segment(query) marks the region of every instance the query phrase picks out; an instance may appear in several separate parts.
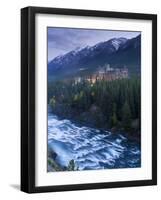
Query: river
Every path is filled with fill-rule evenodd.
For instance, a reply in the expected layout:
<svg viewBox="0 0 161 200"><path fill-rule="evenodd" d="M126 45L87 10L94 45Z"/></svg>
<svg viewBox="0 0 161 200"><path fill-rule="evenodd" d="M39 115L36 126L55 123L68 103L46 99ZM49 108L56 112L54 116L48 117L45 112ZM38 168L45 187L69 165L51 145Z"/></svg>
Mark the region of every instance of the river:
<svg viewBox="0 0 161 200"><path fill-rule="evenodd" d="M139 143L128 139L123 135L119 134L113 134L107 131L103 131L96 129L84 126L79 126L69 120L65 119L60 119L49 111L48 114L48 146L57 154L56 161L58 163L62 166L68 166L70 160L74 160L76 165L79 170L90 170L120 168L133 168L141 166L141 152Z"/></svg>

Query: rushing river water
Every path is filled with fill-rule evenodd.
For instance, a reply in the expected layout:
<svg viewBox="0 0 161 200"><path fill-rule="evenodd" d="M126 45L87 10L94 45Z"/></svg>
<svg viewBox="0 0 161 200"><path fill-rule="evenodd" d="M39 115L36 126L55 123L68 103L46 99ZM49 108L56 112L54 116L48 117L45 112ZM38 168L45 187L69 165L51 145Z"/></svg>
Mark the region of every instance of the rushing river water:
<svg viewBox="0 0 161 200"><path fill-rule="evenodd" d="M73 123L69 120L61 120L56 116L49 111L48 114L48 144L53 151L57 154L56 161L58 163L62 166L67 166L70 160L74 160L79 170L99 169L114 168L127 168L140 167L141 163L141 158L140 145L136 142L128 140L126 137L120 134L112 134L107 131L102 131L98 129L91 128L83 126L79 126Z"/></svg>

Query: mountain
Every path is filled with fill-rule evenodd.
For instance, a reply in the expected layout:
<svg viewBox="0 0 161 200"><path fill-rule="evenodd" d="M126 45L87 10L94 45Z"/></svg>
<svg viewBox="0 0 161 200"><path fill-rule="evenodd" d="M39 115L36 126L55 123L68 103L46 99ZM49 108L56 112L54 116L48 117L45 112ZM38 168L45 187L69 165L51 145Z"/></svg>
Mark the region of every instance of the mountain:
<svg viewBox="0 0 161 200"><path fill-rule="evenodd" d="M81 76L93 73L100 67L108 63L114 68L121 68L125 65L128 69L130 74L140 74L141 56L141 35L131 39L121 38L114 38L107 41L101 42L93 46L87 46L83 48L78 48L63 55L57 57L52 60L48 63L48 76L49 80L52 79L70 78L76 76Z"/></svg>

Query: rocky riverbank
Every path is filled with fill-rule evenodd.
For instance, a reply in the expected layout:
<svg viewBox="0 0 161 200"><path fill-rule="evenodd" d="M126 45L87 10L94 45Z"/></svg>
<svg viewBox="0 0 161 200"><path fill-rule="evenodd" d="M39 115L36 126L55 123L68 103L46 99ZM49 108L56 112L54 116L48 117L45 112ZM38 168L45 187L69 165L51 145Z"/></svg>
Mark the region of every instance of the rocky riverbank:
<svg viewBox="0 0 161 200"><path fill-rule="evenodd" d="M94 105L91 106L90 109L85 112L79 112L73 109L63 105L58 105L53 108L54 107L51 107L51 111L52 113L57 115L60 119L68 119L75 123L79 126L87 126L92 128L96 128L101 130L105 130L115 134L119 133L120 134L124 134L130 139L137 140L135 141L140 142L140 132L138 128L139 126L139 120L137 119L131 121L131 128L126 130L122 123L118 121L117 124L117 125L111 127L110 124L111 123L110 121L108 122L107 123L106 118L99 108L98 106Z"/></svg>

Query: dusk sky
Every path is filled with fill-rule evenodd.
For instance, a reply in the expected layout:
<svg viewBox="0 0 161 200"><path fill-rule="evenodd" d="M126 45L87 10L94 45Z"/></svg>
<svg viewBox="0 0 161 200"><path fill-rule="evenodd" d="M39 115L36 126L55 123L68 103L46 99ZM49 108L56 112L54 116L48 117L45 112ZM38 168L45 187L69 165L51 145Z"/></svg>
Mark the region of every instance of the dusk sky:
<svg viewBox="0 0 161 200"><path fill-rule="evenodd" d="M135 37L140 34L140 32L136 32L116 31L102 30L82 29L62 28L56 28L52 27L54 28L48 28L48 61L52 60L54 58L59 55L64 54L70 51L80 47L81 48L87 46L91 46L96 44L100 42L106 41L110 39L115 38L124 37L128 39Z"/></svg>

